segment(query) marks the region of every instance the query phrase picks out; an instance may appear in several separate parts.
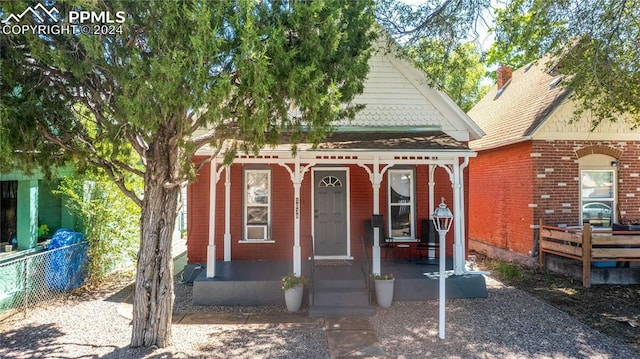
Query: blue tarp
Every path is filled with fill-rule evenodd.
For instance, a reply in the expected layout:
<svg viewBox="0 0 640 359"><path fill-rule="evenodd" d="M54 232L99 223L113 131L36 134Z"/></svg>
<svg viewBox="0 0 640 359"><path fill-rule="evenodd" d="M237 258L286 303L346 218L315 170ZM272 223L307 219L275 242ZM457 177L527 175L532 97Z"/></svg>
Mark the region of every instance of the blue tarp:
<svg viewBox="0 0 640 359"><path fill-rule="evenodd" d="M87 245L84 234L70 230L70 229L63 228L56 231L51 239L48 247L49 251L59 248L75 244L82 243L81 245L56 251L49 254L46 264L46 279L47 287L52 290L63 291L69 291L78 288L84 280L86 272L86 255Z"/></svg>

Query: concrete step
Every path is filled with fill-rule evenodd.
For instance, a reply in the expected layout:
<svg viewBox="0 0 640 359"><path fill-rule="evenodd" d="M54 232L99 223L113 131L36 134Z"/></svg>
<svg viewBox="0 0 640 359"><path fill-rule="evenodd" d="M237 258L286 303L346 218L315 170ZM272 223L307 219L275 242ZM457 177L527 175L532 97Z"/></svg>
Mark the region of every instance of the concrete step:
<svg viewBox="0 0 640 359"><path fill-rule="evenodd" d="M375 309L370 306L348 306L314 305L309 308L309 316L314 317L356 317L371 316L375 313Z"/></svg>
<svg viewBox="0 0 640 359"><path fill-rule="evenodd" d="M366 289L366 284L363 278L356 278L354 279L316 279L314 284L316 288L320 289L329 288L353 288Z"/></svg>
<svg viewBox="0 0 640 359"><path fill-rule="evenodd" d="M365 288L317 288L315 292L315 297L309 302L319 306L338 306L347 307L368 306L368 294Z"/></svg>

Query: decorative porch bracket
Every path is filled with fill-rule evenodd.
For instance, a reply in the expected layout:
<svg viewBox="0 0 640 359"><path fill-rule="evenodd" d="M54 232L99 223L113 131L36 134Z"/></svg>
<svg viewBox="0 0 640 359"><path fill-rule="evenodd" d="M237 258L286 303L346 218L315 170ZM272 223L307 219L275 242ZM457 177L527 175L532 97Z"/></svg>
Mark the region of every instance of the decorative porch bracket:
<svg viewBox="0 0 640 359"><path fill-rule="evenodd" d="M288 171L294 188L294 235L293 258L293 271L297 276L301 275L302 269L302 263L300 239L300 193L301 185L304 179L304 176L315 163L309 163L303 167L301 165L299 156L296 156L293 170L288 164L282 163L277 163Z"/></svg>

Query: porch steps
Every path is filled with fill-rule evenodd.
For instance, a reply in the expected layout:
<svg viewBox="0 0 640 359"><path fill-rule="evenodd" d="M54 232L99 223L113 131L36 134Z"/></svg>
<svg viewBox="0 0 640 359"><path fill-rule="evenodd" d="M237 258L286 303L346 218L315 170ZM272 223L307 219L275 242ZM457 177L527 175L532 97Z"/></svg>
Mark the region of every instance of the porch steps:
<svg viewBox="0 0 640 359"><path fill-rule="evenodd" d="M309 291L309 303L313 303L308 310L311 317L332 317L367 316L373 315L375 311L373 307L369 305L369 296L365 285L364 278L356 279L317 279L315 283L315 297L311 299L312 291Z"/></svg>

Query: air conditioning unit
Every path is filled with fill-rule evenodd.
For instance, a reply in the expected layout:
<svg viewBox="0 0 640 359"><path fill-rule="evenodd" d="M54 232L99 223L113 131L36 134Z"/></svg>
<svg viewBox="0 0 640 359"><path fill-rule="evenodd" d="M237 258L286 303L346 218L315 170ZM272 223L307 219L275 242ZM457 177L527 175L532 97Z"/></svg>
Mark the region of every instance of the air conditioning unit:
<svg viewBox="0 0 640 359"><path fill-rule="evenodd" d="M267 225L248 225L246 226L246 230L245 239L248 240L267 240L268 236Z"/></svg>

